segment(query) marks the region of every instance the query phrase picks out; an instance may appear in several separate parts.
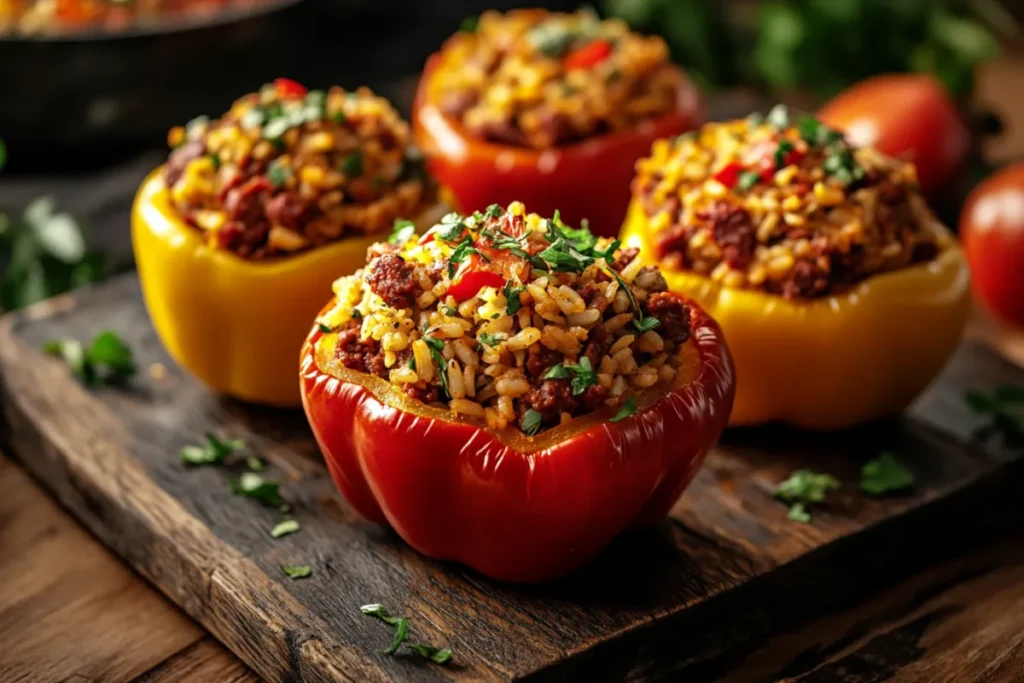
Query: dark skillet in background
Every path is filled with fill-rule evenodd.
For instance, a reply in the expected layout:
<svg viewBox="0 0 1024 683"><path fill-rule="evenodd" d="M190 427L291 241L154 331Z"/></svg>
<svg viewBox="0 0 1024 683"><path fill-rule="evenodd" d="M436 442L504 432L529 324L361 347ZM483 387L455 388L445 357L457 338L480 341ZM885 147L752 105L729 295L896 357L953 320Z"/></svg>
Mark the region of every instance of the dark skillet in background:
<svg viewBox="0 0 1024 683"><path fill-rule="evenodd" d="M279 76L288 76L317 89L336 83L350 88L366 83L408 113L414 83L426 57L457 29L462 19L488 9L542 4L555 9L572 9L578 3L564 0L535 3L462 0L271 0L248 11L228 10L210 17L134 27L120 33L100 32L46 36L0 36L0 137L8 143L10 162L8 172L46 172L79 170L100 166L144 150L163 146L167 129L200 114L219 115L238 97Z"/></svg>

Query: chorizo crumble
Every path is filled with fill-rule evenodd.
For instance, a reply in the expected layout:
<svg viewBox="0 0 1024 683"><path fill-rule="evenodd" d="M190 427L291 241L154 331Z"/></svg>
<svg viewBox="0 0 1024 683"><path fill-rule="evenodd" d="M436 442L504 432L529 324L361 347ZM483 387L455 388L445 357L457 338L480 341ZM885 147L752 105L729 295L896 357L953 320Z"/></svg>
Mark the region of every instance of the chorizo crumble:
<svg viewBox="0 0 1024 683"><path fill-rule="evenodd" d="M385 378L412 398L441 407L496 430L513 424L529 436L605 407L620 420L635 410L637 393L652 387L673 387L690 330L690 311L683 299L666 291L665 281L656 268L642 265L636 250L618 249L619 240L595 239L587 230L568 227L556 216L545 220L515 201L506 210L496 205L467 217L450 213L420 238L402 221L388 242L370 247L366 268L334 282L335 303L318 321L323 333L337 335L333 354L344 367Z"/></svg>
<svg viewBox="0 0 1024 683"><path fill-rule="evenodd" d="M919 192L914 165L887 157L871 148L852 148L841 134L807 115L791 123L787 110L780 105L765 118L756 115L746 119L708 124L697 132L654 143L650 157L639 161L632 190L652 230L651 243L662 266L670 270L687 270L707 276L726 287L758 289L790 299L817 298L839 293L869 276L932 260L949 241Z"/></svg>
<svg viewBox="0 0 1024 683"><path fill-rule="evenodd" d="M430 97L446 114L458 120L473 136L512 145L539 148L568 144L605 133L626 129L642 121L670 112L678 107L679 89L685 76L671 61L663 38L632 33L621 19L601 20L593 11L581 10L574 13L552 13L542 10L514 10L507 13L484 12L471 31L463 30L445 43L427 89Z"/></svg>
<svg viewBox="0 0 1024 683"><path fill-rule="evenodd" d="M216 121L201 116L169 132L168 141L173 148L163 173L175 211L190 225L204 232L209 244L252 260L297 252L357 234L384 232L398 216L416 216L433 202L433 189L427 180L408 127L390 103L364 88L349 93L337 86L327 91L308 90L288 79L281 79L237 100L229 112Z"/></svg>

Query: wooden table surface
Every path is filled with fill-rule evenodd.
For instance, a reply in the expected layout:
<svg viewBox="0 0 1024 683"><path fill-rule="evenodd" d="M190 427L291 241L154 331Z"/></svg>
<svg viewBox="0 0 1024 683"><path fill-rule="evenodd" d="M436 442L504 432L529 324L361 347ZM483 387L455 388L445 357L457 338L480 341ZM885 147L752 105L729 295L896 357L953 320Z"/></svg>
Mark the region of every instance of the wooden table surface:
<svg viewBox="0 0 1024 683"><path fill-rule="evenodd" d="M140 681L153 682L188 681L226 683L259 680L248 668L88 534L1 452L0 457L0 682L67 683ZM709 681L761 681L794 672L788 680L808 683L821 681L923 683L984 681L995 683L1024 682L1024 528L973 547L925 571L879 589L871 600L775 637L735 656L706 673ZM982 101L994 102L1012 118L1008 134L991 152L999 160L1020 156L1024 146L1024 93L1016 84L1024 72L1024 60L987 69L981 81ZM1024 365L1024 340L978 317L971 331L995 343L1010 358Z"/></svg>

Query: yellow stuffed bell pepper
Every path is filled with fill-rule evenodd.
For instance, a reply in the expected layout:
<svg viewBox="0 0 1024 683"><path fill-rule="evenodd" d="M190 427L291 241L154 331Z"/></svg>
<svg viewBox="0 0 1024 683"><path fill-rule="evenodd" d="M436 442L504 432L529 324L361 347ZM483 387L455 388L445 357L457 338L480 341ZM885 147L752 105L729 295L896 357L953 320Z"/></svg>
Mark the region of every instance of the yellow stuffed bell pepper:
<svg viewBox="0 0 1024 683"><path fill-rule="evenodd" d="M338 88L309 92L294 82L279 78L274 84L239 100L228 114L212 123L200 118L169 135L174 149L167 164L149 175L139 189L132 210L133 248L146 305L157 333L174 360L214 390L246 401L284 407L301 405L297 371L298 356L308 329L338 273L354 272L365 263L366 250L402 216L420 217L416 227L432 221L432 192L422 175L411 173L407 126L387 103L364 90L348 94ZM382 152L379 145L368 145L364 130L384 131L399 143Z"/></svg>
<svg viewBox="0 0 1024 683"><path fill-rule="evenodd" d="M777 107L764 123L756 118L706 126L697 136L656 143L650 158L639 161L633 201L621 236L626 246L639 248L644 262L659 265L670 289L692 297L719 322L733 355L737 374L737 392L730 425L750 425L776 421L814 430L840 429L902 411L938 374L959 342L968 309L968 270L954 239L935 219L919 195L912 166L885 157L870 149L852 149L840 136L808 116L790 124L786 111Z"/></svg>

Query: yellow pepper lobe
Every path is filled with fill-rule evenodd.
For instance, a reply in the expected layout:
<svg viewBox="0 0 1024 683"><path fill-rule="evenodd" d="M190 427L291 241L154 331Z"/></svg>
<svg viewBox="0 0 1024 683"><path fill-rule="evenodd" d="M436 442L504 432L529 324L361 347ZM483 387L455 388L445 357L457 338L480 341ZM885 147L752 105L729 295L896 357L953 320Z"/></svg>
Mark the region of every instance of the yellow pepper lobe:
<svg viewBox="0 0 1024 683"><path fill-rule="evenodd" d="M905 408L940 371L959 342L969 307L968 272L963 255L949 234L942 251L931 261L869 277L842 294L815 299L791 300L756 290L725 287L703 275L662 268L669 289L691 296L720 324L734 359L737 377L737 393L729 425L749 425L778 421L813 430L843 429L868 420L895 414ZM624 245L638 247L645 263L657 263L654 235L641 208L634 201L622 231Z"/></svg>

